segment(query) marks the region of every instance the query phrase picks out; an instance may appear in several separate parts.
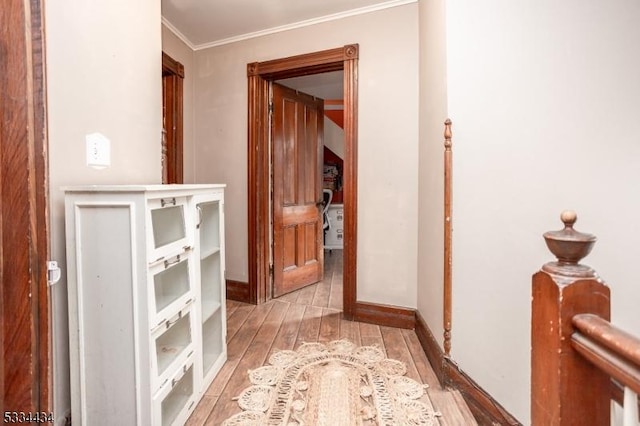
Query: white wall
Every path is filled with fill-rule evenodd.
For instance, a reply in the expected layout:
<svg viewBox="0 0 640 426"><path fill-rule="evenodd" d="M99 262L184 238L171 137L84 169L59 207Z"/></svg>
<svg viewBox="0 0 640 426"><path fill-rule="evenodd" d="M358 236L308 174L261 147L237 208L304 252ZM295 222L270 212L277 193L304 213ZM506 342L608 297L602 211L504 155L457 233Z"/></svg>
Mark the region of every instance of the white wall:
<svg viewBox="0 0 640 426"><path fill-rule="evenodd" d="M359 73L358 244L358 299L366 301L416 307L418 146L417 142L418 76L418 32L417 3L325 23L195 52L195 94L196 182L227 182L226 202L227 274L229 279L247 282L247 88L246 65L251 62L268 60L359 43L360 47Z"/></svg>
<svg viewBox="0 0 640 426"><path fill-rule="evenodd" d="M460 0L447 2L447 77L449 113L454 123L454 214L453 269L454 295L453 359L474 379L523 423L529 424L531 275L545 262L553 259L543 243L542 232L561 228L559 213L568 207L578 211L577 228L598 235L599 241L585 263L594 267L613 288L613 322L640 335L638 250L635 242L640 239L638 183L640 179L640 57L640 3L636 0L615 0L607 2L558 1Z"/></svg>
<svg viewBox="0 0 640 426"><path fill-rule="evenodd" d="M325 116L324 119L324 145L328 148L340 158L344 160L344 130L339 126L332 120Z"/></svg>
<svg viewBox="0 0 640 426"><path fill-rule="evenodd" d="M184 183L193 183L195 180L195 154L193 98L194 70L193 66L194 58L194 51L188 46L170 30L162 24L162 50L173 59L179 62L184 66L183 94L183 173Z"/></svg>
<svg viewBox="0 0 640 426"><path fill-rule="evenodd" d="M150 0L133 2L121 0L107 2L92 0L71 3L59 0L48 0L45 5L46 39L46 68L49 145L51 257L62 265L63 279L52 288L53 334L53 394L56 423L61 425L70 408L69 391L69 362L66 288L63 195L59 188L66 185L112 183L159 183L161 179L160 158L161 123L161 66L160 1ZM85 166L85 134L99 132L111 140L111 167L103 170L94 170Z"/></svg>
<svg viewBox="0 0 640 426"><path fill-rule="evenodd" d="M444 189L444 168L443 163L444 141L444 121L447 115L446 55L445 0L419 1L420 33L420 114L419 130L420 134L419 159L419 203L417 299L418 310L441 346L443 339L443 283L444 269L443 265Z"/></svg>

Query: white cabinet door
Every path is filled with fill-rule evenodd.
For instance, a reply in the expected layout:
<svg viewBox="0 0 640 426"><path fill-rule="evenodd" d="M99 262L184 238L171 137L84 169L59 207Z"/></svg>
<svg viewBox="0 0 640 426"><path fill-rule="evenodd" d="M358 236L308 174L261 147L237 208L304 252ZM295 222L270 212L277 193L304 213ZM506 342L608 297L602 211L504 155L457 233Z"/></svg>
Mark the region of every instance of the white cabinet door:
<svg viewBox="0 0 640 426"><path fill-rule="evenodd" d="M204 389L209 385L226 360L226 317L225 300L226 296L224 246L224 202L223 193L214 195L194 197L193 203L197 212L197 217L195 239L198 249L196 256L199 262L199 274L198 281L200 285L197 294L200 302L201 352L196 371Z"/></svg>

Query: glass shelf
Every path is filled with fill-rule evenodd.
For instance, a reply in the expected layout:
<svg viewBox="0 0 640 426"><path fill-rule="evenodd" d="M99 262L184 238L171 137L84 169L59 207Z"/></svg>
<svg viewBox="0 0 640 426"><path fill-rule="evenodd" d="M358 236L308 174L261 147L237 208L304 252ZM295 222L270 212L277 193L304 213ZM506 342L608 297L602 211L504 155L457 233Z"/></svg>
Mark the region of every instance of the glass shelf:
<svg viewBox="0 0 640 426"><path fill-rule="evenodd" d="M220 245L220 222L220 201L212 201L198 204L199 223L200 243L201 253L206 254L204 253L210 254L212 250L219 249Z"/></svg>
<svg viewBox="0 0 640 426"><path fill-rule="evenodd" d="M188 313L176 321L173 325L156 339L157 375L162 375L168 368L192 342L191 330L190 313Z"/></svg>
<svg viewBox="0 0 640 426"><path fill-rule="evenodd" d="M203 300L202 305L202 322L206 321L221 308L221 303L217 301L207 301Z"/></svg>
<svg viewBox="0 0 640 426"><path fill-rule="evenodd" d="M212 316L203 323L202 331L203 370L205 377L221 354L223 349L222 332L222 325L221 321L222 315L222 310L218 309Z"/></svg>
<svg viewBox="0 0 640 426"><path fill-rule="evenodd" d="M217 252L201 260L201 295L203 310L205 305L209 305L221 302L221 276L220 253ZM203 321L207 318L203 313Z"/></svg>
<svg viewBox="0 0 640 426"><path fill-rule="evenodd" d="M220 251L220 247L216 247L218 246L214 247L211 247L209 250L205 251L201 250L201 254L200 255L201 259L204 259L219 252Z"/></svg>
<svg viewBox="0 0 640 426"><path fill-rule="evenodd" d="M155 314L157 314L172 303L186 294L190 291L190 276L188 257L185 257L177 263L172 265L153 276L154 284Z"/></svg>

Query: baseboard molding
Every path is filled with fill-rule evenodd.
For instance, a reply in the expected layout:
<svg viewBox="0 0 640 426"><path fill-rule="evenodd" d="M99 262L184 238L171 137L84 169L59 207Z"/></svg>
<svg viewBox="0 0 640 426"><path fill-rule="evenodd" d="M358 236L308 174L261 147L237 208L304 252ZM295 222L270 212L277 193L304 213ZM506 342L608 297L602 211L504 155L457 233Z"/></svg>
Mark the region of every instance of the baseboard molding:
<svg viewBox="0 0 640 426"><path fill-rule="evenodd" d="M463 397L476 420L480 426L507 425L515 426L522 424L510 414L469 376L461 370L453 360L445 355L421 314L416 310L415 330L419 340L425 353L442 385L457 389Z"/></svg>
<svg viewBox="0 0 640 426"><path fill-rule="evenodd" d="M416 311L416 319L415 332L428 359L440 383L443 385L445 384L445 377L444 354L436 339L420 312Z"/></svg>
<svg viewBox="0 0 640 426"><path fill-rule="evenodd" d="M379 304L364 302L356 302L354 320L364 322L385 326L409 329L415 329L415 310L411 309L388 305Z"/></svg>
<svg viewBox="0 0 640 426"><path fill-rule="evenodd" d="M246 303L250 303L250 293L249 284L244 282L236 281L226 279L226 297L232 300Z"/></svg>

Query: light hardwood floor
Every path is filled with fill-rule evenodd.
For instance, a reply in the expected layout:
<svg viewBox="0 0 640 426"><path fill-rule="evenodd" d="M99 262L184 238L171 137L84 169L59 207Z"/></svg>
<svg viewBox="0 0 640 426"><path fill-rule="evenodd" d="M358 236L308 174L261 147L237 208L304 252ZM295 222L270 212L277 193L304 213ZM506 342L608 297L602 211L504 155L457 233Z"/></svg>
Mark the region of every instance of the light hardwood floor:
<svg viewBox="0 0 640 426"><path fill-rule="evenodd" d="M304 342L325 342L345 338L359 345L377 345L385 351L388 357L403 361L407 366L407 376L429 385L427 402L431 402L436 410L442 412L441 425L472 425L476 423L458 392L442 389L425 355L414 331L343 320L341 312L342 298L342 259L341 250L333 250L332 254L325 254L325 276L323 281L261 305L252 305L227 300L227 325L228 359L188 421L188 426L219 425L225 419L241 410L233 399L249 386L248 370L264 365L271 353L278 350L294 349Z"/></svg>

